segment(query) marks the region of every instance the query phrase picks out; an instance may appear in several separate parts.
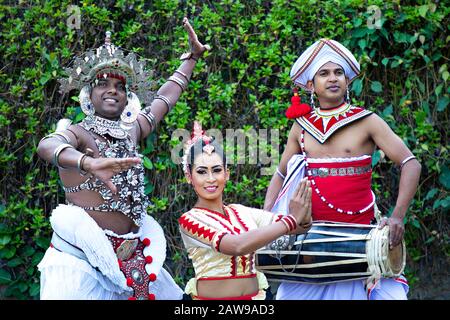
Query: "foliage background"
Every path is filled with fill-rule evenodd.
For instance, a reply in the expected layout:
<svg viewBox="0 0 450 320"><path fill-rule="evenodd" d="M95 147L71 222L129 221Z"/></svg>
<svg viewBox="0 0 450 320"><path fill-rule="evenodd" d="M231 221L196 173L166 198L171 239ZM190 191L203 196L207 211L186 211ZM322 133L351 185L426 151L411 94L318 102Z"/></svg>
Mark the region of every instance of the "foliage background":
<svg viewBox="0 0 450 320"><path fill-rule="evenodd" d="M449 226L447 217L450 205L450 175L448 155L449 49L449 8L439 1L348 1L231 1L184 1L170 0L98 1L88 0L77 2L50 0L0 2L0 189L0 297L18 299L39 298L39 274L36 267L48 246L51 232L48 218L51 211L64 197L56 170L39 159L35 151L40 138L54 130L56 121L65 116L79 122L82 116L76 101L76 93L64 96L58 93L57 79L74 55L101 44L105 30L113 31L113 42L148 58L161 85L179 64L178 57L187 50L187 36L180 24L184 15L188 15L202 42L212 45L213 50L197 64L192 81L172 112L142 146L147 168L147 191L153 202L150 212L163 226L168 240L168 258L165 264L182 287L194 273L184 251L177 227L177 218L195 202L194 194L184 183L181 168L170 161L170 149L178 143L170 137L176 128L190 128L194 119L200 120L206 128L227 129L280 128L281 145L285 144L291 123L283 115L290 102L292 85L288 75L293 62L305 48L321 37L335 38L349 48L361 63L362 74L352 85L353 102L377 112L406 143L423 165L420 185L406 219L407 273L411 286L410 297L421 298L434 297L426 292L426 284L443 276L436 285L448 294ZM226 187L226 201L262 207L270 176L261 176L258 165L237 165L232 167L232 182ZM373 182L379 206L383 212L391 212L396 199L399 170L380 153L375 152ZM79 5L81 16L81 29L69 29L69 4ZM370 5L377 5L381 13L380 28L373 28L375 12L369 10Z"/></svg>

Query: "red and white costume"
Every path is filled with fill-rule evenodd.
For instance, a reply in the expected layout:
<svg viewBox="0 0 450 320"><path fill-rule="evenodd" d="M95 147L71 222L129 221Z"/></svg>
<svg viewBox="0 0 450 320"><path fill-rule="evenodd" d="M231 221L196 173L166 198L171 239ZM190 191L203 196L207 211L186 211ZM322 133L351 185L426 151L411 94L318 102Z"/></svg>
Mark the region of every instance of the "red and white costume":
<svg viewBox="0 0 450 320"><path fill-rule="evenodd" d="M275 202L272 212L285 214L288 202L303 177L307 176L311 182L313 191L312 200L312 212L313 220L320 220L364 224L370 224L376 214L375 210L375 196L371 189L371 155L365 155L349 158L327 158L321 159L307 158L303 137L305 130L318 141L323 144L338 130L354 122L371 115L371 111L346 103L335 108L325 110L317 108L297 118L296 122L302 127L301 147L302 153L294 156L290 159L283 185ZM308 299L320 300L341 299L405 299L408 289L407 282L404 276L396 279L381 279L367 288L364 280L354 280L325 285L282 282L278 289L277 296L278 300L295 299L303 300ZM338 42L327 39L321 39L308 48L298 59L291 70L291 77L295 84L305 88L308 81L312 79L321 66L330 61L340 65L343 69L350 82L359 74L359 65L354 56Z"/></svg>
<svg viewBox="0 0 450 320"><path fill-rule="evenodd" d="M259 290L253 294L246 296L221 298L226 300L265 299L265 290L269 287L264 275L255 269L255 262L254 253L241 256L232 256L221 253L219 249L221 239L227 234L236 235L271 224L279 219L279 216L267 211L251 208L236 204L224 206L225 215L215 211L196 207L185 213L179 219L180 231L186 249L193 264L195 272L195 278L191 279L186 286L185 293L190 295L195 299L207 299L197 295L197 281L219 280L243 278L258 278Z"/></svg>

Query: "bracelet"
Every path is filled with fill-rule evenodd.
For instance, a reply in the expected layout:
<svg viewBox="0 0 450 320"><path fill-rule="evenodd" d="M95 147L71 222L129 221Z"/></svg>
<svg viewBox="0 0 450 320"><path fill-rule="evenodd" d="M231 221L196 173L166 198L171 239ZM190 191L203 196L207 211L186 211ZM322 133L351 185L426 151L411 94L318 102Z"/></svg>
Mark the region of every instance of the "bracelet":
<svg viewBox="0 0 450 320"><path fill-rule="evenodd" d="M169 77L168 80L169 81L175 82L178 86L179 85L183 92L184 91L185 91L187 87L187 85L182 79L177 77L173 75Z"/></svg>
<svg viewBox="0 0 450 320"><path fill-rule="evenodd" d="M43 137L39 142L40 143L44 140L48 139L49 138L56 138L62 142L65 143L69 143L70 145L70 138L65 134L61 132L55 132L48 134L49 135ZM62 140L63 139L65 140Z"/></svg>
<svg viewBox="0 0 450 320"><path fill-rule="evenodd" d="M168 109L168 113L169 112L172 110L172 106L173 107L171 102L169 98L163 95L156 95L154 99L159 99L164 101Z"/></svg>
<svg viewBox="0 0 450 320"><path fill-rule="evenodd" d="M403 166L409 161L413 159L417 159L416 158L415 156L412 156L408 157L402 161L400 166L400 170L402 170Z"/></svg>
<svg viewBox="0 0 450 320"><path fill-rule="evenodd" d="M194 57L192 52L186 52L181 55L180 60L182 60L182 61L191 59L195 61L199 61L197 60L199 59Z"/></svg>
<svg viewBox="0 0 450 320"><path fill-rule="evenodd" d="M144 108L144 110L140 111L140 113L148 122L153 130L156 128L156 122L155 117L150 108L151 107L146 107L148 108Z"/></svg>
<svg viewBox="0 0 450 320"><path fill-rule="evenodd" d="M281 172L278 167L277 167L276 171L279 176L280 176L284 181L285 177Z"/></svg>
<svg viewBox="0 0 450 320"><path fill-rule="evenodd" d="M190 79L189 78L185 73L180 70L176 69L178 70L175 70L175 73L179 73L181 75L185 78L188 83Z"/></svg>
<svg viewBox="0 0 450 320"><path fill-rule="evenodd" d="M69 144L71 144L70 138L65 133L61 132L54 132L52 135L56 136L57 138L58 136L63 138L67 141L64 141Z"/></svg>
<svg viewBox="0 0 450 320"><path fill-rule="evenodd" d="M73 146L69 144L64 143L60 145L55 149L53 156L53 164L57 166L58 168L67 169L59 165L58 160L59 160L59 156L62 151L67 148L74 148Z"/></svg>
<svg viewBox="0 0 450 320"><path fill-rule="evenodd" d="M291 232L297 228L297 222L296 218L292 215L290 214L285 216L284 216L280 221L284 223L287 228L288 233Z"/></svg>
<svg viewBox="0 0 450 320"><path fill-rule="evenodd" d="M87 155L83 153L78 159L77 163L77 167L79 172L81 176L85 176L87 173L87 171L83 170L83 166L85 159L87 156Z"/></svg>

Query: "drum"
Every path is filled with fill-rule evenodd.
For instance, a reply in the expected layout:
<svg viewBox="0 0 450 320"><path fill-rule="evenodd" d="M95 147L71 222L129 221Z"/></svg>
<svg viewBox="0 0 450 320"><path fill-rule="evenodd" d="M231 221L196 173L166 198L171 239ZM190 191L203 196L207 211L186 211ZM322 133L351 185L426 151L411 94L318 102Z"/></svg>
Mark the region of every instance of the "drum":
<svg viewBox="0 0 450 320"><path fill-rule="evenodd" d="M368 225L327 222L315 222L306 234L282 236L264 248L256 251L256 268L265 274L268 279L274 281L281 281L323 284L374 277L397 277L403 272L406 260L406 251L404 242L389 251L389 225L380 230L376 225Z"/></svg>

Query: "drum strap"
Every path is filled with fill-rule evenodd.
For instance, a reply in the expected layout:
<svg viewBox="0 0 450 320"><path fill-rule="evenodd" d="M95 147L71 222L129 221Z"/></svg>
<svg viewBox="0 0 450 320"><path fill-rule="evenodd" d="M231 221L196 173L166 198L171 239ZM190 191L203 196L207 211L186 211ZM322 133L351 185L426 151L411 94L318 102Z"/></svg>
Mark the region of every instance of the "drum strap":
<svg viewBox="0 0 450 320"><path fill-rule="evenodd" d="M289 271L285 269L283 264L281 260L280 250L277 247L276 252L276 258L278 261L283 271L287 273L293 273L295 270L300 258L300 254L303 246L304 241L305 241L308 234L306 233L302 239L299 243L300 244L299 246L295 264L294 264L292 269ZM299 242L294 242L297 243Z"/></svg>

